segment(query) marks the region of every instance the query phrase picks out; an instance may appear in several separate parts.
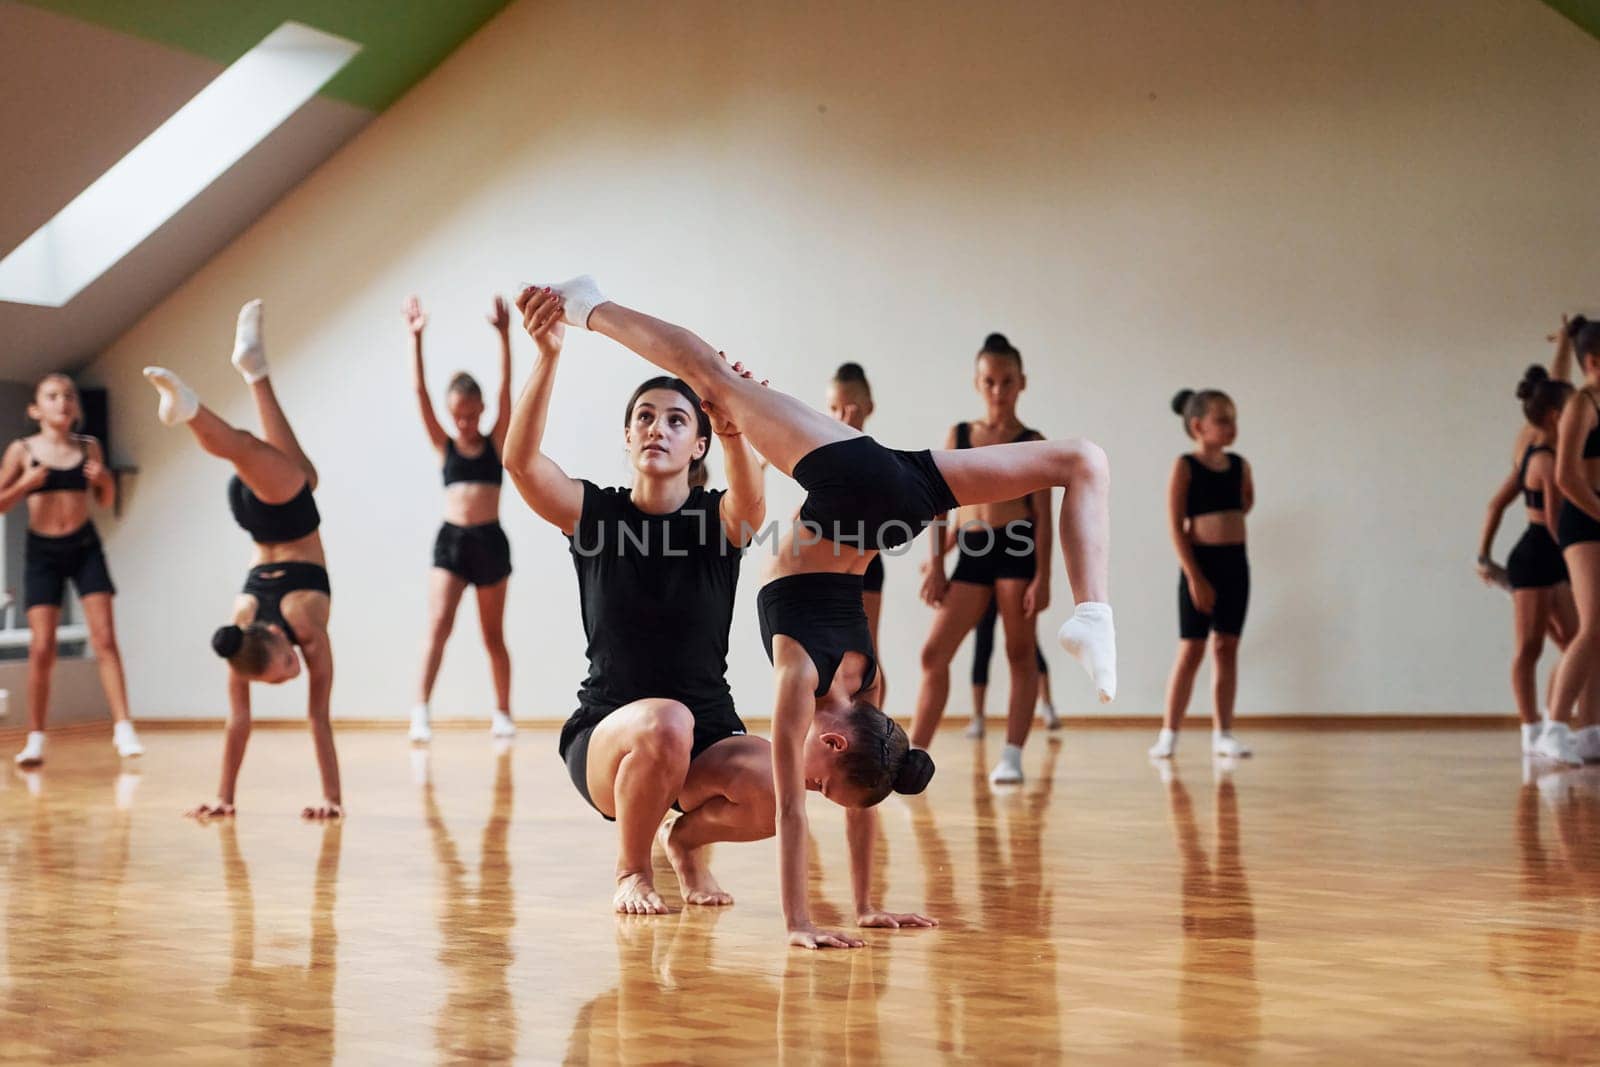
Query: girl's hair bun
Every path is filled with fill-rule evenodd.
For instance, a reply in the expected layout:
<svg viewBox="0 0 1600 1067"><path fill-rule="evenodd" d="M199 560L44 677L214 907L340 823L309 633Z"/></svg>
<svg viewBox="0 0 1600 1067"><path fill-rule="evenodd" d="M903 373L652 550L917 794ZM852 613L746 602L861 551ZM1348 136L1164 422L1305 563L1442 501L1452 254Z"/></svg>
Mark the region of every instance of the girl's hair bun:
<svg viewBox="0 0 1600 1067"><path fill-rule="evenodd" d="M211 640L211 645L215 653L222 658L229 658L236 654L243 645L244 637L244 632L238 625L227 625L217 629L213 634Z"/></svg>

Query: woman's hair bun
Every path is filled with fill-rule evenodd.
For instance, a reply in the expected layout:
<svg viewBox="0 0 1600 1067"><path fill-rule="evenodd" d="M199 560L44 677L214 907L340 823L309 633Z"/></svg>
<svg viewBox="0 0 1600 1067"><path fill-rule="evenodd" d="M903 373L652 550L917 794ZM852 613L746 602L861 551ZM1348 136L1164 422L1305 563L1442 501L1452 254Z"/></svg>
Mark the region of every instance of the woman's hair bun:
<svg viewBox="0 0 1600 1067"><path fill-rule="evenodd" d="M1012 347L1005 334L998 332L991 332L984 340L983 351L1004 352L1009 351Z"/></svg>
<svg viewBox="0 0 1600 1067"><path fill-rule="evenodd" d="M907 750L893 784L894 791L903 794L920 794L925 790L934 775L935 767L934 763L926 751L914 748Z"/></svg>
<svg viewBox="0 0 1600 1067"><path fill-rule="evenodd" d="M219 656L226 659L231 657L239 651L243 644L244 638L244 632L238 625L227 625L217 629L212 635L211 644L214 652Z"/></svg>
<svg viewBox="0 0 1600 1067"><path fill-rule="evenodd" d="M1195 390L1186 388L1177 392L1171 400L1171 409L1175 414L1184 415L1187 407L1196 394Z"/></svg>
<svg viewBox="0 0 1600 1067"><path fill-rule="evenodd" d="M1580 330L1581 330L1591 322L1584 315L1579 314L1572 317L1569 321L1567 327L1567 335L1569 339L1575 339Z"/></svg>
<svg viewBox="0 0 1600 1067"><path fill-rule="evenodd" d="M1549 374L1545 367L1539 364L1532 364L1527 369L1516 389L1516 397L1520 400L1526 400L1531 397L1540 384L1549 380Z"/></svg>
<svg viewBox="0 0 1600 1067"><path fill-rule="evenodd" d="M853 362L841 363L836 372L835 380L839 382L863 382L867 381L864 369L859 363Z"/></svg>

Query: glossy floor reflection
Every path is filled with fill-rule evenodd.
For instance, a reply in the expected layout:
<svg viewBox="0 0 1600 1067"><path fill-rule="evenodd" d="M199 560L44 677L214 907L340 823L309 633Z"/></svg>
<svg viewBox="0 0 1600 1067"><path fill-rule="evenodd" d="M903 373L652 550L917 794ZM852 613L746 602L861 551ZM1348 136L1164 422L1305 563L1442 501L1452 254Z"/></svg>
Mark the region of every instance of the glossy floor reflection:
<svg viewBox="0 0 1600 1067"><path fill-rule="evenodd" d="M1524 777L1512 732L1253 732L1259 756L1229 771L1190 751L1166 774L1143 759L1144 731L1070 730L1053 743L1036 734L1021 789L993 792L984 775L996 753L946 731L934 747L942 768L929 795L884 804L879 889L891 907L925 908L945 921L938 931L869 932L867 950L813 955L782 946L772 842L722 847L715 863L737 906L621 920L608 912L614 833L573 795L548 731L526 731L508 752L475 733L441 732L430 754L412 753L400 733L349 731L339 739L352 817L340 827L308 826L296 814L317 786L308 741L300 732L262 730L252 739L237 822L198 827L177 816L209 788L221 737L211 731L151 733L139 773L123 775L101 736L59 737L40 773L0 777L0 1063L370 1062L1049 1063L1076 1057L1147 1062L1592 1061L1600 1054L1600 768ZM813 891L820 919L844 923L849 897L841 815L814 802ZM663 862L660 886L676 905L676 886Z"/></svg>

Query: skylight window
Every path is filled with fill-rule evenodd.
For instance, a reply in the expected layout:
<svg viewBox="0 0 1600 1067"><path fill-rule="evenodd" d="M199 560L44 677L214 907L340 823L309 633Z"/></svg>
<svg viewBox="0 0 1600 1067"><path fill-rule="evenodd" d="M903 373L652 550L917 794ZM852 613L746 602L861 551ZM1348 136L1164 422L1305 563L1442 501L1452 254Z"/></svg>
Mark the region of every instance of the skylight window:
<svg viewBox="0 0 1600 1067"><path fill-rule="evenodd" d="M136 247L293 114L361 50L357 43L291 21L284 23L220 75L0 262L0 300L61 307Z"/></svg>

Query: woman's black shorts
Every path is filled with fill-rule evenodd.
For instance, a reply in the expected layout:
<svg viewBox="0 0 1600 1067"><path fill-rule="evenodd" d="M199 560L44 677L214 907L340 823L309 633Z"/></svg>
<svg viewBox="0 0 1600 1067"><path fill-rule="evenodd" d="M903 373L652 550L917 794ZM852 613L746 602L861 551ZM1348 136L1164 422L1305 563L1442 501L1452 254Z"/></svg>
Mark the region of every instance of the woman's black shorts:
<svg viewBox="0 0 1600 1067"><path fill-rule="evenodd" d="M99 536L92 522L86 522L82 527L64 536L50 537L28 531L25 544L24 591L25 609L46 605L61 607L64 598L66 582L72 580L80 598L97 593L115 594L116 590L109 573Z"/></svg>
<svg viewBox="0 0 1600 1067"><path fill-rule="evenodd" d="M512 572L509 542L499 522L470 526L460 526L446 522L441 526L434 545L433 566L443 569L475 586L492 586L506 579Z"/></svg>
<svg viewBox="0 0 1600 1067"><path fill-rule="evenodd" d="M1508 558L1506 571L1512 588L1544 588L1566 583L1569 579L1567 569L1558 546L1545 525L1531 522L1527 529L1512 550Z"/></svg>

